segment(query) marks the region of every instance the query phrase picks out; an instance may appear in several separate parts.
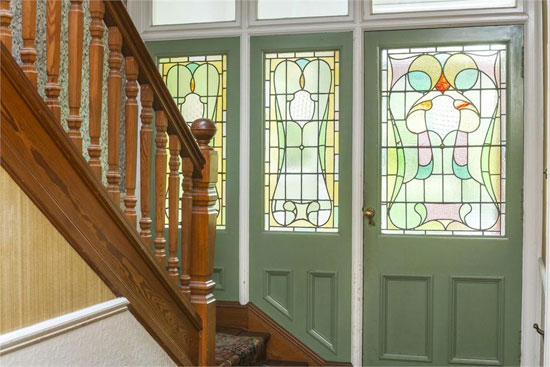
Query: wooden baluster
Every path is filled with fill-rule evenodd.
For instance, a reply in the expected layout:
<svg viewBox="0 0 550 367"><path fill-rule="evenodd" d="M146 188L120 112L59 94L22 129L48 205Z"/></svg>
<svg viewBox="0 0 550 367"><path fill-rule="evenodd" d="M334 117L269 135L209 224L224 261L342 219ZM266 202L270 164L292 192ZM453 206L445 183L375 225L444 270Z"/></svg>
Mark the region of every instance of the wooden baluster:
<svg viewBox="0 0 550 367"><path fill-rule="evenodd" d="M11 54L12 48L12 35L9 27L11 23L12 17L10 10L10 0L0 0L0 40L8 49Z"/></svg>
<svg viewBox="0 0 550 367"><path fill-rule="evenodd" d="M123 58L121 53L122 41L122 37L117 27L109 27L108 43L110 52L108 62L109 66L108 87L108 158L109 170L107 174L108 190L117 205L120 205L120 191L119 184L121 176L118 169L119 157L119 144L121 105L121 99L122 79L121 70Z"/></svg>
<svg viewBox="0 0 550 367"><path fill-rule="evenodd" d="M125 215L133 226L137 228L137 214L136 209L137 197L135 196L136 182L137 151L138 113L138 103L136 98L139 92L139 88L137 80L139 71L139 68L135 59L132 55L125 58L125 71L127 80L125 90L126 94L125 115L125 140L126 186L126 193L124 201L125 205Z"/></svg>
<svg viewBox="0 0 550 367"><path fill-rule="evenodd" d="M191 248L191 236L193 196L192 194L193 184L192 176L193 172L193 166L190 158L183 158L182 163L182 171L183 175L182 186L183 193L181 199L182 214L181 235L181 288L183 293L189 296L191 292L190 285L191 278L190 275Z"/></svg>
<svg viewBox="0 0 550 367"><path fill-rule="evenodd" d="M216 310L215 299L212 293L215 284L212 280L216 227L216 211L214 207L217 197L216 191L217 173L217 152L208 145L216 132L216 125L209 119L198 119L193 122L191 129L193 134L197 140L202 153L206 161L202 171L194 173L193 186L191 265L191 300L197 312L201 316L203 324L199 348L199 365L212 366L215 362L215 344Z"/></svg>
<svg viewBox="0 0 550 367"><path fill-rule="evenodd" d="M105 31L103 20L105 12L104 0L91 0L89 5L91 17L90 30L91 39L89 49L89 126L90 144L88 148L89 158L89 165L99 179L102 180L102 167L100 159L102 148L101 150L100 142L102 118L103 85L104 51L103 38ZM59 1L53 0L53 2L60 3Z"/></svg>
<svg viewBox="0 0 550 367"><path fill-rule="evenodd" d="M80 151L82 149L82 138L80 130L82 119L80 115L81 99L83 40L83 22L84 14L82 6L82 0L71 0L71 5L69 9L68 34L69 78L69 115L67 119L67 123L69 128L68 135Z"/></svg>
<svg viewBox="0 0 550 367"><path fill-rule="evenodd" d="M164 230L165 232L165 218L166 180L167 158L166 148L167 140L166 134L167 126L167 118L164 111L158 110L160 111L156 111L156 149L155 164L156 168L155 177L155 183L156 187L155 192L156 212L155 210L156 228L156 234L154 242L155 246L154 254L162 265L165 265L166 260Z"/></svg>
<svg viewBox="0 0 550 367"><path fill-rule="evenodd" d="M170 156L169 165L170 169L169 180L169 247L168 270L170 277L172 277L179 286L179 274L178 270L179 260L177 256L178 245L179 215L179 201L180 177L179 173L181 145L178 136L174 135L169 135L169 142Z"/></svg>
<svg viewBox="0 0 550 367"><path fill-rule="evenodd" d="M20 52L21 60L23 64L21 68L25 74L34 86L36 89L37 85L37 72L35 64L37 53L35 46L36 22L36 1L22 1L22 32L23 46Z"/></svg>
<svg viewBox="0 0 550 367"><path fill-rule="evenodd" d="M141 103L142 107L140 116L142 125L140 135L140 185L141 204L140 235L147 245L151 246L152 235L151 233L152 221L150 217L150 194L152 175L151 176L152 154L152 136L153 132L152 128L153 112L152 108L153 100L153 93L151 87L146 83L141 86Z"/></svg>
<svg viewBox="0 0 550 367"><path fill-rule="evenodd" d="M61 28L62 2L57 0L47 0L47 26L46 30L47 42L47 83L45 87L46 98L45 101L58 121L61 119L61 109L59 101L59 97L61 90L59 82L60 59L61 39Z"/></svg>

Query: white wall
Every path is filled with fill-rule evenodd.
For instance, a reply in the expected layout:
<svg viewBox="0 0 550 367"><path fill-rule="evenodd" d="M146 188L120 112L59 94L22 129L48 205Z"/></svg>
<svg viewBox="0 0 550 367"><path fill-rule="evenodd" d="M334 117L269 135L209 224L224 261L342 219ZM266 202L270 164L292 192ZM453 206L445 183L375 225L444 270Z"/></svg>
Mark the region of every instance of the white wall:
<svg viewBox="0 0 550 367"><path fill-rule="evenodd" d="M146 366L175 366L174 362L134 317L127 308L128 301L122 297L114 300L97 305L0 336L0 366L4 366Z"/></svg>

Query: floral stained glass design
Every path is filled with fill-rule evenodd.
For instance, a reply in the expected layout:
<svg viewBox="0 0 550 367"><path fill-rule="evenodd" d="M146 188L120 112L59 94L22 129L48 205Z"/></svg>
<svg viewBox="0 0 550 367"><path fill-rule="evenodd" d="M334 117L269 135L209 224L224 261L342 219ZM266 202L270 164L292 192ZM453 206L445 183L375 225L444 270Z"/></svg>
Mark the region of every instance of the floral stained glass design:
<svg viewBox="0 0 550 367"><path fill-rule="evenodd" d="M381 51L381 99L382 157L381 162L382 232L387 233L503 236L505 232L505 204L506 102L506 46L499 44L489 45L440 47L417 49L390 49Z"/></svg>
<svg viewBox="0 0 550 367"><path fill-rule="evenodd" d="M226 121L227 99L227 54L220 55L171 57L159 58L159 68L164 81L181 112L186 122L190 124L198 118L208 118L215 122L217 131L210 145L218 152L218 178L217 187L218 201L216 205L218 210L217 229L225 229L226 219Z"/></svg>
<svg viewBox="0 0 550 367"><path fill-rule="evenodd" d="M264 55L264 79L265 93L264 112L265 146L264 169L264 201L265 230L274 231L293 231L334 232L338 231L339 137L339 51L268 53Z"/></svg>

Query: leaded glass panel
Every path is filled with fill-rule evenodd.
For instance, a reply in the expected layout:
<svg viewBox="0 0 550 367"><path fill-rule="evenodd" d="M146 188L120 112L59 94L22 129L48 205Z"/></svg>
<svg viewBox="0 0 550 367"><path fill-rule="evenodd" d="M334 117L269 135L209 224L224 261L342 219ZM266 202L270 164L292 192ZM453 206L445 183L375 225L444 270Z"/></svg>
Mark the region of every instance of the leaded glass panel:
<svg viewBox="0 0 550 367"><path fill-rule="evenodd" d="M480 235L504 236L505 232L505 188L506 116L506 46L501 44L381 50L381 109L382 166L381 187L382 233Z"/></svg>
<svg viewBox="0 0 550 367"><path fill-rule="evenodd" d="M268 53L264 55L265 94L264 109L265 148L264 167L264 201L265 230L278 231L297 231L334 232L338 231L339 113L339 51Z"/></svg>
<svg viewBox="0 0 550 367"><path fill-rule="evenodd" d="M218 197L216 205L218 210L217 229L224 229L226 222L226 200L225 196L226 186L226 121L227 99L227 54L218 55L170 57L159 59L159 68L164 81L187 123L191 124L196 118L208 118L215 122L217 131L210 145L218 152L218 181L216 186Z"/></svg>

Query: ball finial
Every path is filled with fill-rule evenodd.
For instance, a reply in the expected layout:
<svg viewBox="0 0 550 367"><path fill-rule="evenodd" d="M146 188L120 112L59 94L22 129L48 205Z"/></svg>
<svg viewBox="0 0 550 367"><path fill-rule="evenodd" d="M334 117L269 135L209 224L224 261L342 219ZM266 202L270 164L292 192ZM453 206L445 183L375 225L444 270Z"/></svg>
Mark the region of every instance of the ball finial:
<svg viewBox="0 0 550 367"><path fill-rule="evenodd" d="M191 126L191 130L195 138L201 143L207 144L212 139L215 134L217 130L215 123L211 120L201 118L194 121Z"/></svg>

